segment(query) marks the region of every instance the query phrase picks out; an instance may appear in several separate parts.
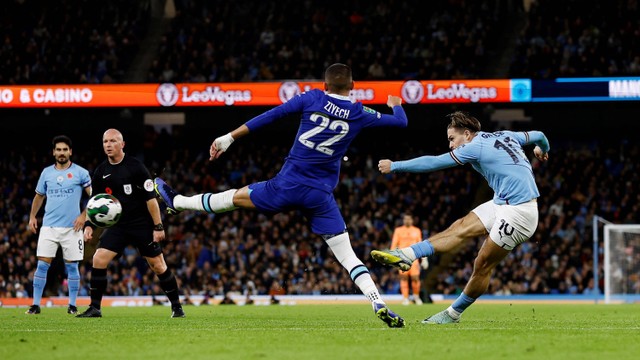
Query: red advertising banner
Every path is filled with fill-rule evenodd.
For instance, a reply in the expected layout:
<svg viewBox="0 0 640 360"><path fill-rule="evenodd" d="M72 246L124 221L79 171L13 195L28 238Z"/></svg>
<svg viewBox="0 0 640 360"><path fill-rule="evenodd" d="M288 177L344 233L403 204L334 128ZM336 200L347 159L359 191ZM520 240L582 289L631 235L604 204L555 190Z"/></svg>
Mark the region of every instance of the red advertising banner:
<svg viewBox="0 0 640 360"><path fill-rule="evenodd" d="M203 106L272 106L282 104L299 93L312 89L323 89L324 83L318 82L283 81L285 82L250 83L127 84L89 85L52 85L0 86L0 108L113 107L180 107ZM386 104L388 95L401 96L407 104L447 103L506 102L511 102L511 80L418 81L409 81L368 81L356 82L351 95L352 100L370 104Z"/></svg>

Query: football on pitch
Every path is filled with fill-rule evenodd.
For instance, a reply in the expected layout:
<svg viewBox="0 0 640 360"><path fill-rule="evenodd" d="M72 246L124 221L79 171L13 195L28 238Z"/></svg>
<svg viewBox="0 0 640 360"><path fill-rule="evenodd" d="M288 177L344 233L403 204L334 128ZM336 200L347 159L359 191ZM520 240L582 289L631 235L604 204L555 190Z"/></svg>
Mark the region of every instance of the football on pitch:
<svg viewBox="0 0 640 360"><path fill-rule="evenodd" d="M119 220L122 213L122 207L117 198L109 194L102 193L94 196L87 202L87 219L95 226L104 228L114 226Z"/></svg>

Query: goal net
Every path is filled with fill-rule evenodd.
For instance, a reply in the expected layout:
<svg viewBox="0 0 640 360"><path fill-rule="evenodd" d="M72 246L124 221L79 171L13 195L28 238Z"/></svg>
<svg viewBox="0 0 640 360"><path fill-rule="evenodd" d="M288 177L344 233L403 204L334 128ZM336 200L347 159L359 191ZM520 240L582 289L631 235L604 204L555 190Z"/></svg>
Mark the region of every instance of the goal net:
<svg viewBox="0 0 640 360"><path fill-rule="evenodd" d="M608 224L604 226L604 275L605 279L604 300L607 304L611 303L632 302L640 301L640 224L626 225Z"/></svg>

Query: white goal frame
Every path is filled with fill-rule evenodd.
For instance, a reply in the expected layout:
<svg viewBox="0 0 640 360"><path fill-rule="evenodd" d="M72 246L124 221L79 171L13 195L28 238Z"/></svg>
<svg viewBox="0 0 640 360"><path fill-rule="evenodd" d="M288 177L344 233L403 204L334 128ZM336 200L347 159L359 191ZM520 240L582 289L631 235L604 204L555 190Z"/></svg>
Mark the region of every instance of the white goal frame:
<svg viewBox="0 0 640 360"><path fill-rule="evenodd" d="M640 234L640 224L623 224L625 225L607 223L604 227L603 231L604 237L604 245L603 243L604 251L604 287L604 300L605 304L617 303L633 301L633 299L637 297L637 295L629 294L628 299L625 299L625 295L612 297L611 271L612 271L611 247L612 243L611 234L614 231L626 231Z"/></svg>

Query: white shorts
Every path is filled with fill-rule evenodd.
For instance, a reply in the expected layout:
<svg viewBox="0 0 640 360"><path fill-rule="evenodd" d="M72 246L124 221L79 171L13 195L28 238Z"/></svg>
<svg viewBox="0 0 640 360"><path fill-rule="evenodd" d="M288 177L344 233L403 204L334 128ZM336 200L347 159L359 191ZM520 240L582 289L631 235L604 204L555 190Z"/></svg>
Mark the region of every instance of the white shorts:
<svg viewBox="0 0 640 360"><path fill-rule="evenodd" d="M62 248L63 259L66 261L82 261L84 256L84 248L83 231L76 231L72 228L66 227L53 227L43 226L40 231L37 248L37 256L40 257L55 258L58 247Z"/></svg>
<svg viewBox="0 0 640 360"><path fill-rule="evenodd" d="M520 244L530 239L536 230L538 223L538 207L535 199L528 202L516 205L498 205L491 201L485 202L471 211L476 214L487 230L492 241L501 247L507 250L511 250Z"/></svg>

